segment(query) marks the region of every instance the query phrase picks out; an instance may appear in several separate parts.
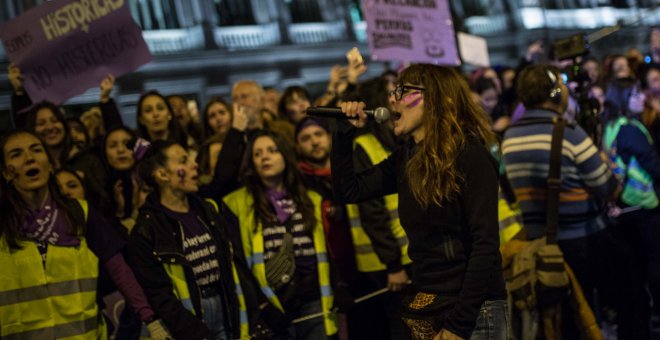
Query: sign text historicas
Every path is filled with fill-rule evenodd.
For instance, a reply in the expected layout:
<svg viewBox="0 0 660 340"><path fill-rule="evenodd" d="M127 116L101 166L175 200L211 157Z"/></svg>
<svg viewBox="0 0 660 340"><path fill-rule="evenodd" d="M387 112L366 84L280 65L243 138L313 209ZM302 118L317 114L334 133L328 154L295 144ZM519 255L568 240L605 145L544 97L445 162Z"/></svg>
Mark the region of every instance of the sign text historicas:
<svg viewBox="0 0 660 340"><path fill-rule="evenodd" d="M46 100L59 104L91 87L98 86L99 82L110 73L116 76L128 73L151 61L151 55L143 39L140 27L135 24L124 0L59 0L44 3L27 11L22 15L8 22L0 24L0 37L10 60L20 68L24 78L24 87L34 103Z"/></svg>

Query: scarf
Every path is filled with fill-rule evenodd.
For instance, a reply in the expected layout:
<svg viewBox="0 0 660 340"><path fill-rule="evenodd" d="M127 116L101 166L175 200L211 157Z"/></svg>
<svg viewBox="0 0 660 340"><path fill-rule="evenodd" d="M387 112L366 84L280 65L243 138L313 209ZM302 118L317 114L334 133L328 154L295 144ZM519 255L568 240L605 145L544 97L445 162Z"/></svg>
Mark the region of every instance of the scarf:
<svg viewBox="0 0 660 340"><path fill-rule="evenodd" d="M275 189L269 189L266 193L272 205L275 210L276 216L279 223L284 224L290 217L295 211L295 205L292 199L289 198L286 189L280 192Z"/></svg>
<svg viewBox="0 0 660 340"><path fill-rule="evenodd" d="M331 176L331 169L316 168L312 164L304 162L299 162L298 164L299 168L304 174L319 177L327 177Z"/></svg>
<svg viewBox="0 0 660 340"><path fill-rule="evenodd" d="M77 236L69 234L68 227L68 223L65 217L65 211L58 208L52 196L48 195L45 203L40 209L28 215L22 227L23 231L27 237L33 240L49 243L53 245L64 246L79 246L80 240Z"/></svg>

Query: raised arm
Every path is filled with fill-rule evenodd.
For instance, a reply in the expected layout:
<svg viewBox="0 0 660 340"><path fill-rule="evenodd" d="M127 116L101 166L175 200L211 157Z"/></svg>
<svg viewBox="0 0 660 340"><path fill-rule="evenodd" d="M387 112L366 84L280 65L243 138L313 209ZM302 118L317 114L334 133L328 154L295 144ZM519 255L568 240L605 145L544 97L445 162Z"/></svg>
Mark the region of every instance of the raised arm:
<svg viewBox="0 0 660 340"><path fill-rule="evenodd" d="M393 155L377 165L359 173L355 173L353 161L353 140L356 133L356 129L364 126L367 118L364 112L364 102L346 102L341 105L343 111L347 116L360 118L349 120L350 124L339 120L333 139L333 149L331 158L333 187L336 201L343 203L354 203L383 196L397 192L396 167Z"/></svg>
<svg viewBox="0 0 660 340"><path fill-rule="evenodd" d="M218 155L212 181L207 185L200 189L200 194L204 197L211 198L217 202L221 202L223 197L241 186L239 179L239 173L242 161L247 145L246 136L244 132L247 127L247 116L244 110L236 105L234 107L234 116L232 122L232 127L227 134Z"/></svg>
<svg viewBox="0 0 660 340"><path fill-rule="evenodd" d="M103 121L106 131L110 131L115 128L123 126L123 122L117 106L114 100L110 96L111 93L114 86L115 78L110 73L109 75L100 82L100 107Z"/></svg>
<svg viewBox="0 0 660 340"><path fill-rule="evenodd" d="M11 116L13 124L15 128L21 128L25 127L26 115L27 117L26 109L32 105L32 101L24 89L23 84L23 77L19 68L14 64L10 62L8 69L8 77L13 89L13 93L11 99Z"/></svg>

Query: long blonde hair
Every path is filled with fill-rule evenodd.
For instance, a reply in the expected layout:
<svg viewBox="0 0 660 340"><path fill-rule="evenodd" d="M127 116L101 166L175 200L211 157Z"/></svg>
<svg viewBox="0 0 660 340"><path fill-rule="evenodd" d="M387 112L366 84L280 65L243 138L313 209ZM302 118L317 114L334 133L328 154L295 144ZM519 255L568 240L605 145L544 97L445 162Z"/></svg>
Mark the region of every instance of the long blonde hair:
<svg viewBox="0 0 660 340"><path fill-rule="evenodd" d="M418 146L419 150L410 159L406 167L406 173L410 188L414 197L423 208L427 208L430 204L442 205L451 198L453 194L460 192L461 176L457 169L456 160L464 146L468 135L473 135L487 145L494 142L494 135L490 128L487 113L472 99L467 82L458 72L450 68L428 64L416 64L407 68L399 75L398 83L420 85L424 87L424 115L421 128L425 130L425 136Z"/></svg>

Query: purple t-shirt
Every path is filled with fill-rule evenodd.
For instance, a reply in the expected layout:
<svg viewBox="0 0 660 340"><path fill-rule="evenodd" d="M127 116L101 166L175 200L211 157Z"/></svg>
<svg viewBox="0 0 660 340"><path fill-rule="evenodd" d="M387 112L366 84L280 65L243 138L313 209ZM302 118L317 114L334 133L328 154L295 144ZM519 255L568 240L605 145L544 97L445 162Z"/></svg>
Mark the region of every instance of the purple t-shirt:
<svg viewBox="0 0 660 340"><path fill-rule="evenodd" d="M220 280L220 273L219 262L217 258L217 246L208 229L201 221L197 213L192 210L186 213L181 213L168 211L168 215L178 220L183 227L183 242L182 247L185 258L191 264L193 272L197 285L202 289L211 286Z"/></svg>

